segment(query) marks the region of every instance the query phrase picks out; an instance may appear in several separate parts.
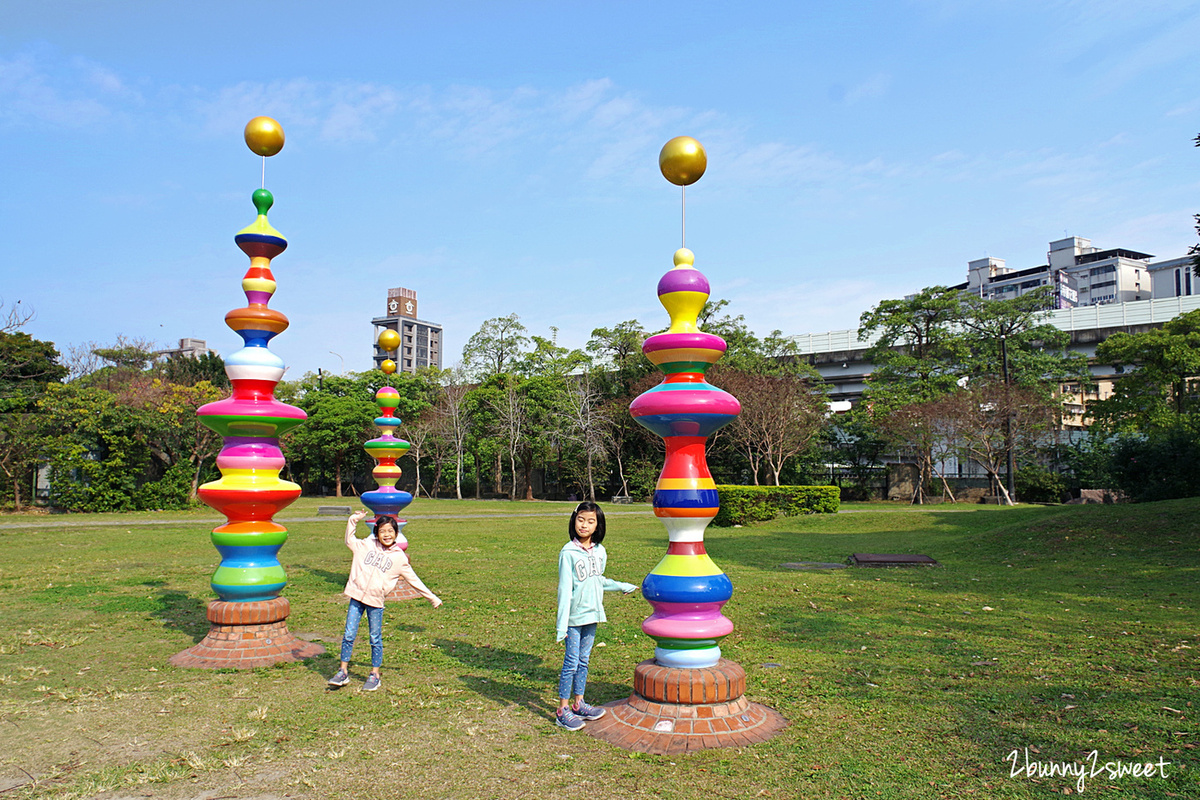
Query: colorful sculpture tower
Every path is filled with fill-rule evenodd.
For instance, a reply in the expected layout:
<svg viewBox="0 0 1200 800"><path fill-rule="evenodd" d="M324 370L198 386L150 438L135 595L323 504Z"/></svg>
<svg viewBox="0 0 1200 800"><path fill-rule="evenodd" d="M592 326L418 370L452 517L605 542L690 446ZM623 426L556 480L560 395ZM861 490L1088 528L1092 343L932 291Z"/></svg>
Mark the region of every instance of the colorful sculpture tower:
<svg viewBox="0 0 1200 800"><path fill-rule="evenodd" d="M733 631L733 623L720 612L732 595L732 583L706 553L703 533L720 508L717 490L705 459L706 438L735 419L741 410L737 398L705 381L705 372L725 353L726 343L718 336L702 332L696 322L710 293L707 278L694 267L694 253L682 246L674 255L674 267L659 280L657 293L672 322L667 332L646 339L642 351L665 375L663 382L635 399L629 410L636 422L664 439L667 454L653 497L654 511L667 528L669 544L666 555L644 580L641 590L655 612L643 622L643 631L657 642L654 659L641 662L635 670L633 695L609 706L611 713L585 728L592 735L628 749L663 754L749 744L769 739L787 723L776 711L745 700L745 672L738 664L721 658L720 641ZM706 155L700 144L689 136L669 140L660 153L660 170L669 181L682 187L697 182L706 169Z"/></svg>
<svg viewBox="0 0 1200 800"><path fill-rule="evenodd" d="M411 493L396 489L395 485L402 473L396 462L410 450L410 443L396 437L393 432L403 421L395 415L399 404L399 392L391 386L383 386L375 395L380 415L373 421L382 435L365 443L364 449L377 463L371 473L379 488L361 494L361 501L376 515L371 527L381 515L396 516L413 501ZM408 600L422 596L402 578L387 596L387 600ZM399 333L391 329L382 331L377 340L380 348L389 353L397 349L401 342ZM396 362L389 358L381 364L382 371L389 376L396 372ZM407 550L408 544L402 530L407 521L399 520L398 540L402 549Z"/></svg>
<svg viewBox="0 0 1200 800"><path fill-rule="evenodd" d="M210 582L219 599L209 603L207 613L211 628L205 639L170 659L175 666L210 668L253 668L310 657L324 652L322 647L294 637L286 627L291 604L279 594L288 581L276 554L287 540L287 528L273 521L273 516L300 496L301 487L278 476L285 463L277 437L307 419L303 411L275 400L273 393L286 368L282 360L268 349L269 340L289 327L287 316L267 306L277 286L269 265L287 246L287 240L268 223L267 214L274 196L262 187L251 196L258 213L256 221L235 235L236 244L250 259L250 266L242 282L248 305L226 313L226 324L244 340L243 348L226 359L226 371L232 386L232 396L197 409L200 421L223 437L223 446L216 460L222 478L199 487L200 499L227 517L227 523L212 531L212 539L222 559ZM258 116L245 127L246 144L258 154L264 158L277 154L285 142L282 128L273 119Z"/></svg>

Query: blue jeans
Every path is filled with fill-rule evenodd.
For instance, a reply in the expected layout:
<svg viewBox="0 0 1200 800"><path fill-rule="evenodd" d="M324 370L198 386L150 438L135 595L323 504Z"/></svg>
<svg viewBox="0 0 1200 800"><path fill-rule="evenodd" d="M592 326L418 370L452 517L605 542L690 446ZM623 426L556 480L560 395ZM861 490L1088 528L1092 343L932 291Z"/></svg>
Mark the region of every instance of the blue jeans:
<svg viewBox="0 0 1200 800"><path fill-rule="evenodd" d="M352 653L354 644L363 614L367 616L369 628L372 667L377 668L382 665L383 652L382 643L382 632L383 608L369 606L356 599L350 598L343 640L341 646L341 661L349 663Z"/></svg>
<svg viewBox="0 0 1200 800"><path fill-rule="evenodd" d="M590 655L594 642L597 622L584 625L568 627L565 643L565 655L559 683L559 697L565 699L573 695L582 697L585 691Z"/></svg>

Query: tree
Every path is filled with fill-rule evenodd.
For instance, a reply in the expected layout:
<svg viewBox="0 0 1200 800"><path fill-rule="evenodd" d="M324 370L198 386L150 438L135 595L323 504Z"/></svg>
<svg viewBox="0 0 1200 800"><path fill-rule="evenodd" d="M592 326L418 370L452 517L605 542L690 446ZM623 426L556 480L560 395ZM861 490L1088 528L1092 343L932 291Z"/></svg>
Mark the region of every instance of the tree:
<svg viewBox="0 0 1200 800"><path fill-rule="evenodd" d="M0 298L0 333L13 333L35 318L36 314L33 309L22 307L20 300L10 306L7 312L3 311L4 301Z"/></svg>
<svg viewBox="0 0 1200 800"><path fill-rule="evenodd" d="M507 372L519 358L530 341L525 335L526 329L520 322L517 314L513 313L505 317L492 318L484 322L479 330L468 341L463 351L463 361L466 369L482 379Z"/></svg>
<svg viewBox="0 0 1200 800"><path fill-rule="evenodd" d="M151 340L119 334L114 342L108 345L101 345L93 341L68 347L64 361L68 371L68 380L72 382L84 379L91 385L102 385L110 391L123 386L135 377L144 374L146 366L154 360L156 346Z"/></svg>
<svg viewBox="0 0 1200 800"><path fill-rule="evenodd" d="M436 432L446 443L453 456L455 464L455 494L457 499L462 499L462 482L466 444L470 431L470 419L469 408L466 402L468 387L463 381L461 375L453 370L447 370L442 373L442 382L432 411L437 421Z"/></svg>
<svg viewBox="0 0 1200 800"><path fill-rule="evenodd" d="M296 401L309 417L305 423L294 428L285 435L284 442L290 456L303 461L310 476L314 471L318 482L323 482L326 474L331 471L337 497L343 497L343 482L357 472L369 471L373 463L363 449L363 444L374 436L373 421L378 411L373 406L374 393L363 376L322 376L316 387L310 387Z"/></svg>
<svg viewBox="0 0 1200 800"><path fill-rule="evenodd" d="M21 486L35 473L39 455L38 418L38 400L44 395L47 385L60 381L68 371L58 363L59 354L52 343L34 339L26 333L0 329L0 471L4 475L6 486L11 488L14 505L19 511L22 505ZM30 318L13 309L9 315L9 323L22 324Z"/></svg>
<svg viewBox="0 0 1200 800"><path fill-rule="evenodd" d="M1063 380L1089 381L1086 357L1067 351L1070 335L1043 322L1050 309L1050 290L1045 287L1010 300L989 300L948 287L930 287L903 300L887 300L861 316L860 339L875 332L878 340L869 348L866 356L878 366L868 379L864 398L875 419L884 420L893 409L905 408L904 420L895 420L887 426L893 438L907 428L923 443L916 453L923 480L931 478L934 460L928 448L939 444L927 437L935 418L947 409L929 405L955 394L970 381L1001 382L1040 394L1044 399L1055 396ZM1011 434L1006 434L1005 454L1015 452ZM1007 431L1013 422L1001 417L999 425Z"/></svg>
<svg viewBox="0 0 1200 800"><path fill-rule="evenodd" d="M862 314L860 320L859 339L878 333L877 341L867 350L866 357L875 364L864 399L873 404L888 407L935 399L953 390L967 352L964 340L955 325L961 319L962 299L959 290L935 285L903 300L884 300L873 309Z"/></svg>
<svg viewBox="0 0 1200 800"><path fill-rule="evenodd" d="M1149 432L1171 428L1182 418L1190 418L1200 411L1200 309L1182 314L1164 323L1163 327L1137 334L1115 333L1098 346L1096 357L1100 361L1131 369L1115 381L1112 397L1091 404L1089 411L1101 429L1112 432L1128 431Z"/></svg>
<svg viewBox="0 0 1200 800"><path fill-rule="evenodd" d="M603 398L590 373L585 373L568 382L559 411L564 423L560 430L564 437L578 446L584 458L584 474L586 482L586 499L595 501L595 475L597 462L605 457L611 444L610 430L611 422L602 404Z"/></svg>
<svg viewBox="0 0 1200 800"><path fill-rule="evenodd" d="M828 449L828 461L848 470L852 484L849 488L842 486L844 494L848 499L866 500L871 498L871 482L879 468L877 465L887 443L881 432L871 421L865 407L860 406L845 414L837 415L826 429L826 445Z"/></svg>
<svg viewBox="0 0 1200 800"><path fill-rule="evenodd" d="M917 465L918 477L910 501L914 504L923 504L935 470L935 459L949 447L951 441L938 404L939 398L896 405L887 408L869 409L872 420L879 431L903 453L907 453ZM943 485L948 488L943 477Z"/></svg>
<svg viewBox="0 0 1200 800"><path fill-rule="evenodd" d="M609 394L628 395L632 385L653 370L653 365L642 355L642 347L648 334L637 320L629 320L608 328L597 328L592 331L591 337L585 347L592 356L597 368L594 378Z"/></svg>
<svg viewBox="0 0 1200 800"><path fill-rule="evenodd" d="M516 362L516 371L527 376L563 377L583 367L588 361L587 355L580 350L561 347L557 345L557 328L551 327L551 335L549 339L534 335L532 337L534 349Z"/></svg>
<svg viewBox="0 0 1200 800"><path fill-rule="evenodd" d="M765 468L776 486L780 485L780 475L787 461L805 451L824 424L826 406L821 393L816 391L809 380L792 375L766 375L719 367L712 370L713 380L739 399L742 412L726 430L740 451L745 454L750 464L754 484L758 486L760 471Z"/></svg>
<svg viewBox="0 0 1200 800"><path fill-rule="evenodd" d="M204 379L192 385L171 383L155 379L155 387L161 391L161 398L156 404L156 411L168 418L157 448L163 461L169 466L179 463L187 463L191 469L191 479L188 500L196 501L200 482L206 468L215 464L214 459L222 447L223 439L214 431L202 424L196 413L200 406L220 399L223 391Z"/></svg>
<svg viewBox="0 0 1200 800"><path fill-rule="evenodd" d="M49 383L60 381L68 371L59 363L59 355L53 343L33 339L30 335L22 332L0 332L0 413L19 410L28 412Z"/></svg>
<svg viewBox="0 0 1200 800"><path fill-rule="evenodd" d="M43 449L50 466L51 502L56 506L79 511L123 511L186 505L190 475L185 465L174 470L155 464L151 443L162 439L163 418L140 402L129 401L136 396L132 390L124 396L101 386L89 386L77 381L69 384L50 384L41 400Z"/></svg>
<svg viewBox="0 0 1200 800"><path fill-rule="evenodd" d="M431 439L435 438L438 422L430 410L426 409L407 421L404 427L403 436L411 445L407 456L413 460L415 487L413 493L414 497L419 497L423 488L421 476L421 459L426 456L428 449L427 445L432 445ZM430 492L426 491L427 498L433 496ZM436 480L433 488L436 493Z"/></svg>
<svg viewBox="0 0 1200 800"><path fill-rule="evenodd" d="M336 495L341 497L346 485L367 482L374 463L363 448L365 442L380 435L373 422L379 414L375 395L385 381L397 390L399 396L395 416L403 420L410 420L431 404L436 387L436 376L424 370L415 375L398 373L386 377L373 370L339 376L307 373L300 381L279 384L276 394L278 399L298 406L308 414L308 421L285 434L281 441L293 474L302 474L307 484L321 486L327 478L334 482Z"/></svg>
<svg viewBox="0 0 1200 800"><path fill-rule="evenodd" d="M1007 506L1015 502L1001 476L1005 473L1010 450L1018 456L1032 453L1055 426L1055 402L1036 390L994 382L973 382L969 388L948 395L936 402L939 417L943 422L941 434L945 440L954 444L962 457L968 457L984 469Z"/></svg>
<svg viewBox="0 0 1200 800"><path fill-rule="evenodd" d="M1003 377L1006 364L1009 383L1038 392L1048 397L1056 394L1060 383L1068 381L1090 382L1086 356L1068 351L1070 334L1045 322L1051 310L1051 287L1040 288L1014 298L991 300L968 294L962 296L961 316L958 323L965 337L963 350L966 354L963 372L973 379Z"/></svg>
<svg viewBox="0 0 1200 800"><path fill-rule="evenodd" d="M210 351L198 357L176 353L171 355L156 368L164 380L172 383L184 385L194 385L204 381L219 389L228 390L230 386L223 359L217 354Z"/></svg>

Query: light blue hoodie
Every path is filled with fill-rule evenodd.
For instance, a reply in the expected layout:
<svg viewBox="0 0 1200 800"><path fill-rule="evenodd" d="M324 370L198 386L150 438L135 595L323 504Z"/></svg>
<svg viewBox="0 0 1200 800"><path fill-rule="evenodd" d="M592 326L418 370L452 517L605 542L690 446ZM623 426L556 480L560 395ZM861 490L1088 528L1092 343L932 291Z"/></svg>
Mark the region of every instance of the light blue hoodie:
<svg viewBox="0 0 1200 800"><path fill-rule="evenodd" d="M607 621L603 605L603 591L631 592L637 589L635 585L611 580L603 576L607 561L607 555L603 546L597 543L586 550L577 540L573 539L561 548L559 556L558 606L557 611L556 638L561 641L567 636L567 627Z"/></svg>

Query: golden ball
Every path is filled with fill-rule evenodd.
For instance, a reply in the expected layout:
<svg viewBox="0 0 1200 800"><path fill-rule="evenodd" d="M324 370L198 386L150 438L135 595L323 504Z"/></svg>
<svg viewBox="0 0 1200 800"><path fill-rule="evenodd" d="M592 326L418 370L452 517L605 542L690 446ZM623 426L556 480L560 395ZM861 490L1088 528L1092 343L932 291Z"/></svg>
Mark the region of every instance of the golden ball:
<svg viewBox="0 0 1200 800"><path fill-rule="evenodd" d="M391 329L387 329L380 333L377 341L380 348L386 351L395 351L399 346L401 342L400 334L396 331Z"/></svg>
<svg viewBox="0 0 1200 800"><path fill-rule="evenodd" d="M390 375L396 372L397 366L395 361L389 359L382 362L380 366L383 372Z"/></svg>
<svg viewBox="0 0 1200 800"><path fill-rule="evenodd" d="M284 147L285 137L282 127L275 119L265 116L254 117L247 124L244 131L245 142L251 151L262 156L272 156L278 153Z"/></svg>
<svg viewBox="0 0 1200 800"><path fill-rule="evenodd" d="M660 152L659 161L661 172L668 181L676 185L683 186L691 185L700 179L706 170L707 162L706 152L701 144L692 137L680 136L672 139L665 144Z"/></svg>

